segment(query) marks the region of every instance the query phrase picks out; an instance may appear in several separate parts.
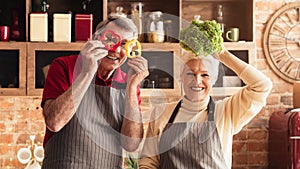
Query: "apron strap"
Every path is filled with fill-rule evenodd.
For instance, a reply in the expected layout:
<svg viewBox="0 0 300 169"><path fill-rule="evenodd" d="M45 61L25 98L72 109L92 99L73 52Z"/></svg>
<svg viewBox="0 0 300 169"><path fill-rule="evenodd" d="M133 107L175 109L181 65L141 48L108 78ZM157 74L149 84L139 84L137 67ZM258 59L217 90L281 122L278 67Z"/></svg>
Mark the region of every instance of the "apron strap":
<svg viewBox="0 0 300 169"><path fill-rule="evenodd" d="M214 114L215 108L215 104L211 96L210 99L208 106L208 121L214 121Z"/></svg>
<svg viewBox="0 0 300 169"><path fill-rule="evenodd" d="M210 100L208 106L208 121L214 121L214 116L215 104L211 96L210 95ZM176 106L168 122L169 123L173 123L176 116L179 111L180 108L182 103L182 100L180 100L178 104Z"/></svg>
<svg viewBox="0 0 300 169"><path fill-rule="evenodd" d="M169 123L173 123L176 116L179 111L179 110L181 106L182 100L180 100L180 101L176 106L168 122Z"/></svg>

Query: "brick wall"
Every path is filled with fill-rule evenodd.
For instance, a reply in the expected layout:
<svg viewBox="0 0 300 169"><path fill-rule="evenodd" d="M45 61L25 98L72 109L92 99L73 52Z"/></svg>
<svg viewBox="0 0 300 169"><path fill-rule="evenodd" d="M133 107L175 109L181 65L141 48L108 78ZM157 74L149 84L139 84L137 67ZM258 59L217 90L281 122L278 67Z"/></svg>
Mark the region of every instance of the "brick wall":
<svg viewBox="0 0 300 169"><path fill-rule="evenodd" d="M40 103L41 97L10 97L2 96L0 99L0 169L13 168L24 168L25 166L19 163L16 157L17 152L20 148L29 146L31 143L30 139L30 135L35 135L36 139L35 140L37 144L41 145L43 139L45 127L41 110Z"/></svg>
<svg viewBox="0 0 300 169"><path fill-rule="evenodd" d="M257 68L260 70L272 79L274 87L270 96L268 97L267 104L261 112L238 134L234 136L233 153L233 168L238 169L252 169L267 168L268 164L268 140L268 121L271 113L279 109L292 107L292 85L284 81L274 74L267 63L262 48L262 40L264 29L269 18L275 10L282 6L286 2L290 2L292 1L274 0L255 0L255 30L257 53ZM9 165L12 168L25 168L16 160L16 154L19 148L29 145L30 141L28 137L32 134L37 136L36 141L41 143L45 128L42 117L39 97L31 97L0 97L0 168L7 168ZM189 6L196 9L190 11L196 10L197 6Z"/></svg>

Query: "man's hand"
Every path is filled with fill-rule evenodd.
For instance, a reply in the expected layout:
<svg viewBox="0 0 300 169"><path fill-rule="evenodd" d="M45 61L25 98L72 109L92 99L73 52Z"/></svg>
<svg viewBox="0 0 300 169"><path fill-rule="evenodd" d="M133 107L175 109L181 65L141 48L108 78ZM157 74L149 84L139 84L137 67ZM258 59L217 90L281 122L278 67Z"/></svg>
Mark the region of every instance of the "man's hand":
<svg viewBox="0 0 300 169"><path fill-rule="evenodd" d="M101 41L96 40L92 40L85 43L85 44L81 51L80 50L79 58L82 63L82 72L89 73L96 73L96 72L100 63L101 59L107 56L108 54L108 52L104 45Z"/></svg>
<svg viewBox="0 0 300 169"><path fill-rule="evenodd" d="M136 87L139 84L149 75L148 66L148 62L145 58L141 57L135 57L137 58L130 59L128 62L128 64L130 68L127 74L127 80L128 86Z"/></svg>

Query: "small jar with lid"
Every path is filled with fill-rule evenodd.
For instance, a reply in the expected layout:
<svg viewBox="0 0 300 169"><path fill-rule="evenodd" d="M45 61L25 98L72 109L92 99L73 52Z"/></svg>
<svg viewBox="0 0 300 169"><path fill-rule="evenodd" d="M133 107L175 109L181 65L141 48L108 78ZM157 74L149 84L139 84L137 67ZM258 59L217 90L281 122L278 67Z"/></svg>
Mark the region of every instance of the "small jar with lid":
<svg viewBox="0 0 300 169"><path fill-rule="evenodd" d="M127 16L123 11L123 7L121 6L117 6L115 10L115 12L110 13L109 16L111 18L128 17Z"/></svg>
<svg viewBox="0 0 300 169"><path fill-rule="evenodd" d="M147 26L147 36L148 42L152 43L163 42L164 42L164 35L165 37L164 30L164 25L162 16L162 12L160 11L156 11L154 12L150 12L149 14L149 18Z"/></svg>

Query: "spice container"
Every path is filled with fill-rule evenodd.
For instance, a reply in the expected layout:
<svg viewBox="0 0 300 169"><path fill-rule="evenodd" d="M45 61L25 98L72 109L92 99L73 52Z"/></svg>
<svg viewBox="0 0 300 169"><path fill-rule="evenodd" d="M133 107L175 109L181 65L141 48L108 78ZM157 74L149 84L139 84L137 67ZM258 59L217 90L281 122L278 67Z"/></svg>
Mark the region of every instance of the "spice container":
<svg viewBox="0 0 300 169"><path fill-rule="evenodd" d="M164 30L164 25L162 17L162 12L158 11L154 11L156 12L150 12L149 15L149 19L147 25L147 36L148 42L152 43L163 42L164 42L164 35L165 37Z"/></svg>
<svg viewBox="0 0 300 169"><path fill-rule="evenodd" d="M53 41L56 42L71 42L71 14L62 14L56 13L54 14L53 15Z"/></svg>
<svg viewBox="0 0 300 169"><path fill-rule="evenodd" d="M91 14L76 14L75 17L75 40L78 41L86 41L90 39L91 39L92 35L93 23L93 15Z"/></svg>
<svg viewBox="0 0 300 169"><path fill-rule="evenodd" d="M30 41L35 42L47 42L48 40L48 14L46 13L31 13L30 16Z"/></svg>

